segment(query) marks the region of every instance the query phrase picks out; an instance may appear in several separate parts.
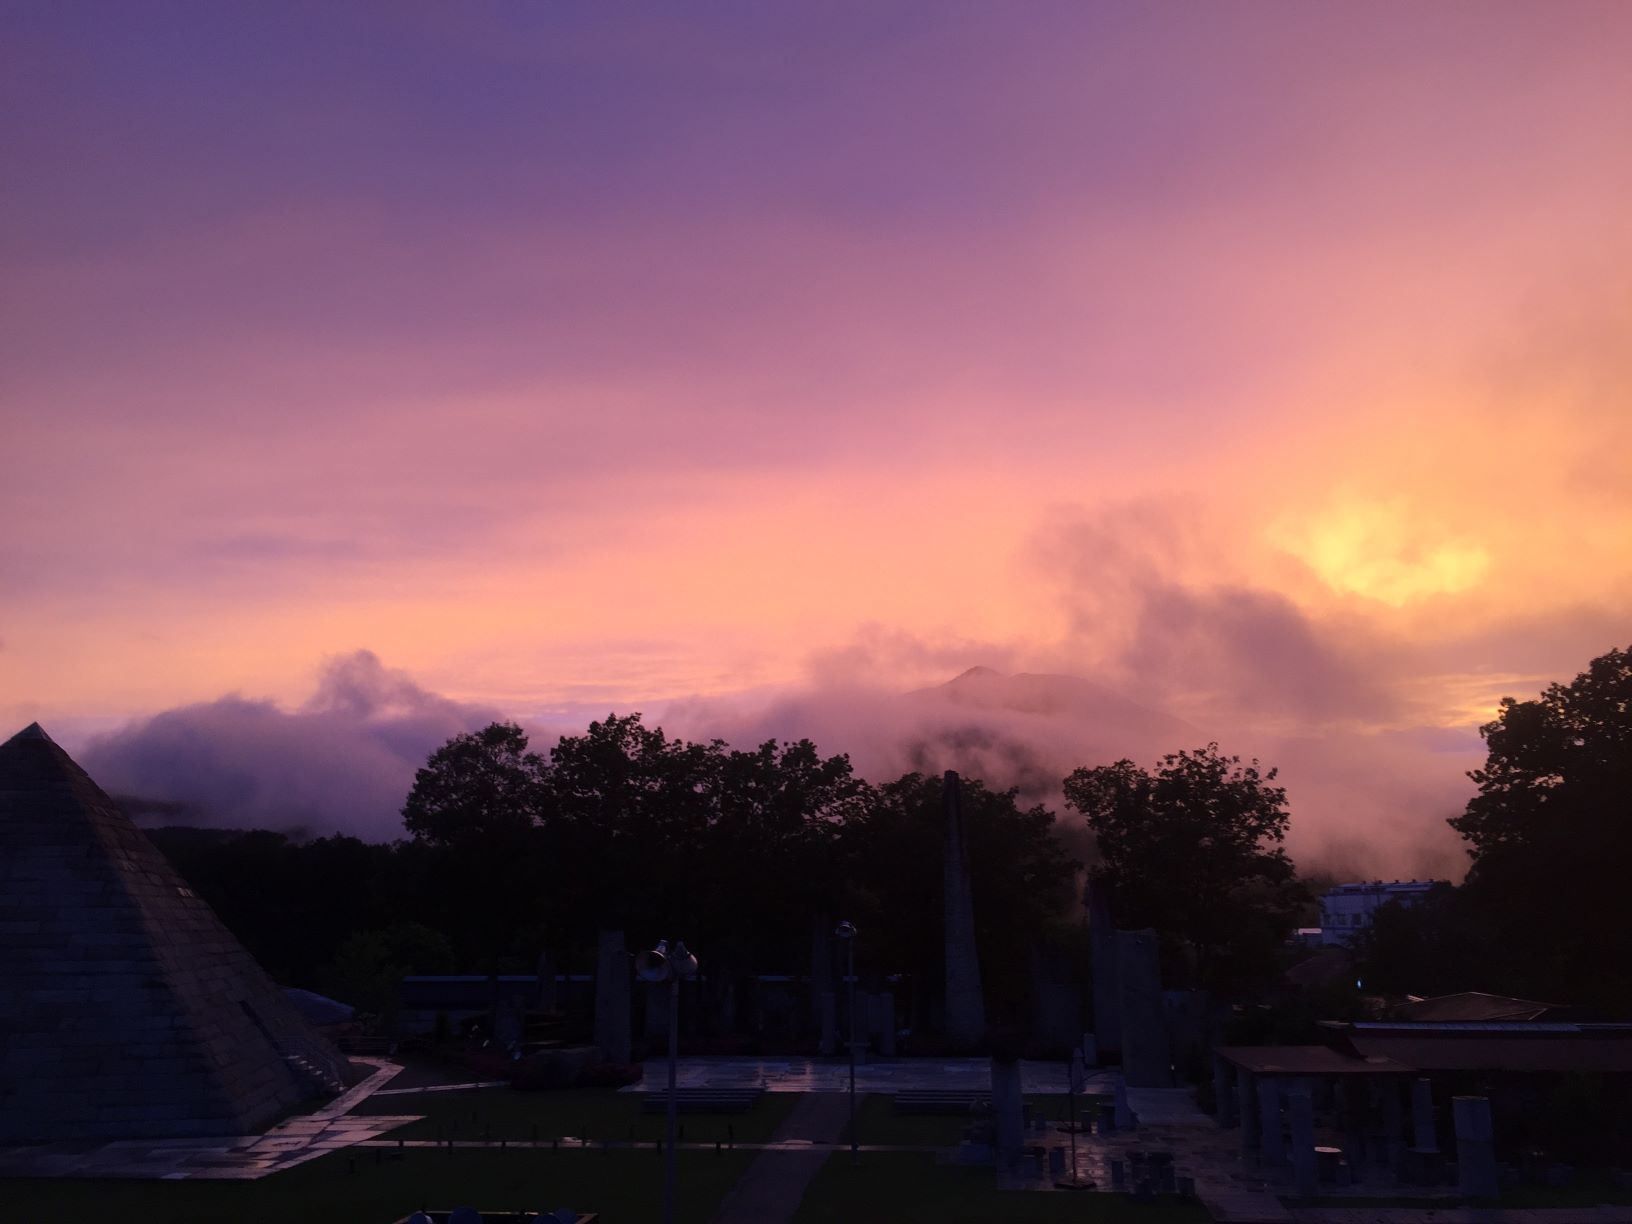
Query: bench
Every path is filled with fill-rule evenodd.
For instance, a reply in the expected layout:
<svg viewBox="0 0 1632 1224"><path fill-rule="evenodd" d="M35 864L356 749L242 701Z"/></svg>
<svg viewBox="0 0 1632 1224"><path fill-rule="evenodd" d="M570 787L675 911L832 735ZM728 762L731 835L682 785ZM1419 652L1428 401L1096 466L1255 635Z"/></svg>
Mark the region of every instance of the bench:
<svg viewBox="0 0 1632 1224"><path fill-rule="evenodd" d="M763 1089L755 1087L742 1089L700 1088L681 1088L676 1091L677 1109L683 1113L739 1113L749 1111L763 1094ZM649 1114L666 1113L668 1094L666 1090L641 1093L643 1112Z"/></svg>
<svg viewBox="0 0 1632 1224"><path fill-rule="evenodd" d="M990 1107L990 1093L976 1090L917 1089L897 1091L892 1099L897 1112L923 1114L967 1114L985 1111Z"/></svg>

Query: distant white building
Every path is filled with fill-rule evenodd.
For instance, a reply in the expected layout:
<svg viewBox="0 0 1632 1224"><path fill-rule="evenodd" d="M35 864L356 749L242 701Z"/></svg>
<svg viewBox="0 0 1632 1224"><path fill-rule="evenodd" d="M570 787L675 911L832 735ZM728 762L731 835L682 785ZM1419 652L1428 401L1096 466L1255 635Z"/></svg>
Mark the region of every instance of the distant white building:
<svg viewBox="0 0 1632 1224"><path fill-rule="evenodd" d="M1430 880L1378 881L1343 884L1323 895L1320 902L1321 910L1320 942L1327 946L1347 944L1361 930L1369 926L1374 912L1384 904L1394 901L1409 905L1420 901L1438 882Z"/></svg>

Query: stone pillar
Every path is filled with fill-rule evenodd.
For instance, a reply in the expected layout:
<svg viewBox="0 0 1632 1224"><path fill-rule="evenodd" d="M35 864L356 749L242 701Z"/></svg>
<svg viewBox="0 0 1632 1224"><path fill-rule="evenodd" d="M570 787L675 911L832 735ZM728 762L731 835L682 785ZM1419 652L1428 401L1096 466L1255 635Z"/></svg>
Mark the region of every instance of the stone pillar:
<svg viewBox="0 0 1632 1224"><path fill-rule="evenodd" d="M1432 1085L1428 1078L1422 1077L1413 1081L1411 1089L1411 1100L1414 1137L1414 1149L1420 1152L1437 1152L1437 1138L1434 1117Z"/></svg>
<svg viewBox="0 0 1632 1224"><path fill-rule="evenodd" d="M1164 1020L1157 937L1152 930L1118 932L1117 937L1124 1081L1131 1087L1171 1087L1171 1063Z"/></svg>
<svg viewBox="0 0 1632 1224"><path fill-rule="evenodd" d="M810 998L811 1018L819 1030L822 1023L823 993L833 991L832 922L824 915L818 915L812 925L810 980Z"/></svg>
<svg viewBox="0 0 1632 1224"><path fill-rule="evenodd" d="M1115 1124L1119 1130L1131 1131L1136 1123L1136 1118L1132 1111L1125 1083L1118 1083L1113 1092Z"/></svg>
<svg viewBox="0 0 1632 1224"><path fill-rule="evenodd" d="M896 1019L895 998L891 991L885 990L871 995L873 1020L871 1027L875 1036L875 1046L881 1058L894 1058L896 1053Z"/></svg>
<svg viewBox="0 0 1632 1224"><path fill-rule="evenodd" d="M1263 1161L1271 1165L1282 1165L1285 1160L1285 1148L1281 1110L1281 1094L1279 1082L1271 1076L1259 1077L1257 1086L1260 1130L1260 1148Z"/></svg>
<svg viewBox="0 0 1632 1224"><path fill-rule="evenodd" d="M1455 1096L1452 1102L1457 1155L1458 1185L1460 1193L1467 1197L1495 1199L1499 1193L1492 1115L1488 1098L1480 1096Z"/></svg>
<svg viewBox="0 0 1632 1224"><path fill-rule="evenodd" d="M1069 1050L1076 1045L1081 1029L1082 1002L1080 989L1075 983L1038 980L1033 983L1034 1004L1033 1035L1047 1049Z"/></svg>
<svg viewBox="0 0 1632 1224"><path fill-rule="evenodd" d="M994 1126L994 1142L1000 1165L1005 1166L1017 1159L1025 1142L1024 1103L1019 1062L1015 1060L1001 1060L995 1057L990 1061L991 1097Z"/></svg>
<svg viewBox="0 0 1632 1224"><path fill-rule="evenodd" d="M1106 889L1089 879L1084 898L1089 923L1094 1032L1098 1051L1102 1057L1113 1058L1121 1053L1120 999L1117 977L1116 933Z"/></svg>
<svg viewBox="0 0 1632 1224"><path fill-rule="evenodd" d="M668 983L643 982L644 1017L643 1034L650 1042L666 1037L668 1024Z"/></svg>
<svg viewBox="0 0 1632 1224"><path fill-rule="evenodd" d="M599 931L595 1000L594 1040L608 1062L625 1064L631 1062L630 984L631 962L626 950L623 931Z"/></svg>
<svg viewBox="0 0 1632 1224"><path fill-rule="evenodd" d="M825 990L818 995L819 1009L820 1035L819 1054L830 1057L836 1052L838 1044L837 1027L837 1001L835 993L831 990Z"/></svg>
<svg viewBox="0 0 1632 1224"><path fill-rule="evenodd" d="M1215 1103L1215 1119L1219 1126L1228 1128L1235 1125L1237 1121L1234 1077L1232 1073L1234 1066L1216 1052L1213 1056L1213 1084Z"/></svg>
<svg viewBox="0 0 1632 1224"><path fill-rule="evenodd" d="M1258 1149L1258 1101L1256 1085L1257 1077L1244 1069L1237 1069L1236 1080L1236 1093L1240 1116L1241 1144L1243 1156L1250 1156Z"/></svg>
<svg viewBox="0 0 1632 1224"><path fill-rule="evenodd" d="M537 1006L544 1011L552 1012L558 1010L559 1002L554 959L547 950L541 952L537 958L536 969L538 984Z"/></svg>
<svg viewBox="0 0 1632 1224"><path fill-rule="evenodd" d="M976 947L971 888L961 804L961 786L957 772L947 771L944 777L943 796L945 823L943 854L943 879L946 1035L954 1044L967 1047L977 1045L986 1034L982 983Z"/></svg>
<svg viewBox="0 0 1632 1224"><path fill-rule="evenodd" d="M1296 1085L1288 1096L1291 1136L1291 1160L1297 1193L1304 1196L1312 1196L1317 1191L1317 1171L1315 1147L1313 1098L1308 1085L1300 1082Z"/></svg>

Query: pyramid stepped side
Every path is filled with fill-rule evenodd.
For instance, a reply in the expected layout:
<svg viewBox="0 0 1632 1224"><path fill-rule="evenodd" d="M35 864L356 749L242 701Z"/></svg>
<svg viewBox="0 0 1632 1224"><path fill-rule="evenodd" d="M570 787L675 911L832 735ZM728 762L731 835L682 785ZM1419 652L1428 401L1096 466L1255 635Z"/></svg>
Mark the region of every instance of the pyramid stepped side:
<svg viewBox="0 0 1632 1224"><path fill-rule="evenodd" d="M153 846L79 767L35 726L0 746L0 1038L0 1141L166 1137L249 1133L260 1129L312 1093L312 1079L338 1084L346 1064L303 1020L276 985Z"/></svg>

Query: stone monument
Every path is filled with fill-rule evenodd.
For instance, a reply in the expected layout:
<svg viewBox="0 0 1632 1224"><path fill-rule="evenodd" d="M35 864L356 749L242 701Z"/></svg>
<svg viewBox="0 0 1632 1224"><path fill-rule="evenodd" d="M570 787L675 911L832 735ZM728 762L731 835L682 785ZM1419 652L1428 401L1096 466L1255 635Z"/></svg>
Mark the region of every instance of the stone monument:
<svg viewBox="0 0 1632 1224"><path fill-rule="evenodd" d="M945 819L943 867L945 942L945 1034L955 1044L967 1047L976 1045L985 1035L985 1011L975 935L970 878L961 801L961 785L957 772L947 771L944 776L943 799Z"/></svg>
<svg viewBox="0 0 1632 1224"><path fill-rule="evenodd" d="M239 1135L258 1132L304 1099L342 1091L350 1069L152 843L62 749L35 723L0 746L0 1022L0 1144Z"/></svg>
<svg viewBox="0 0 1632 1224"><path fill-rule="evenodd" d="M1090 938L1094 1033L1097 1053L1100 1060L1121 1055L1121 1005L1118 978L1118 953L1115 929L1106 888L1090 879L1085 894L1085 903L1088 913Z"/></svg>
<svg viewBox="0 0 1632 1224"><path fill-rule="evenodd" d="M1166 1088L1172 1086L1171 1061L1165 1024L1160 975L1158 941L1154 931L1118 931L1116 937L1123 1075L1127 1086L1137 1088Z"/></svg>
<svg viewBox="0 0 1632 1224"><path fill-rule="evenodd" d="M626 1064L632 1061L630 1008L631 996L631 959L626 950L624 932L603 930L599 932L595 996L594 1044L600 1048L607 1062Z"/></svg>

